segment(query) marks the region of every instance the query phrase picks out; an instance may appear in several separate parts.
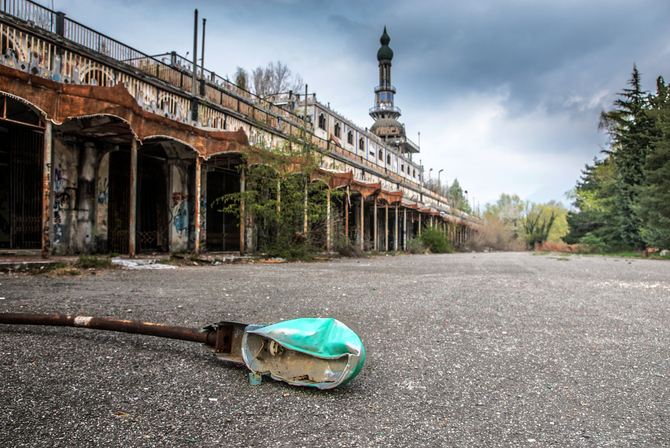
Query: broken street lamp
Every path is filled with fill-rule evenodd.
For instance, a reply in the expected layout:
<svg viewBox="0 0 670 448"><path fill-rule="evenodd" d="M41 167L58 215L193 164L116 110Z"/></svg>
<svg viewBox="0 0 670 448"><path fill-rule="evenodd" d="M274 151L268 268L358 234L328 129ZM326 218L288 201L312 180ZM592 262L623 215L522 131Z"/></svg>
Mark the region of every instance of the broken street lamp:
<svg viewBox="0 0 670 448"><path fill-rule="evenodd" d="M255 376L269 374L273 379L283 381L293 385L330 389L349 382L361 371L365 360L365 350L359 337L343 323L331 318L301 318L277 323L269 326L253 325L231 322L222 322L200 329L196 329L143 322L82 316L17 313L0 313L0 323L9 324L67 326L142 334L198 342L210 347L220 359L245 364Z"/></svg>

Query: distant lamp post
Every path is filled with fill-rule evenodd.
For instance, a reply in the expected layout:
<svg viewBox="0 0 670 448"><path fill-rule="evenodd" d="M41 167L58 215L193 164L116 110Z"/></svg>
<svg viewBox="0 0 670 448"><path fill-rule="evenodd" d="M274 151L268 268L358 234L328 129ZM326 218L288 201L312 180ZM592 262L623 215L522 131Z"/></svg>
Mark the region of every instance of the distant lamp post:
<svg viewBox="0 0 670 448"><path fill-rule="evenodd" d="M466 189L464 192L466 196L466 203L469 203L468 196L468 192Z"/></svg>
<svg viewBox="0 0 670 448"><path fill-rule="evenodd" d="M441 195L441 190L440 175L442 171L443 171L445 170L441 169L438 172L438 189L440 189L440 193Z"/></svg>

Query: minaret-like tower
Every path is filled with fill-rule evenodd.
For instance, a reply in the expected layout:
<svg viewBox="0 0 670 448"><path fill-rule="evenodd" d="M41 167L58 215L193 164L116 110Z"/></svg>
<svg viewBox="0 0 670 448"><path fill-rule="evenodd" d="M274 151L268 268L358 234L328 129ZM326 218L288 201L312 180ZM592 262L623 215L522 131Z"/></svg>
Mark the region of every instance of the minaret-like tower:
<svg viewBox="0 0 670 448"><path fill-rule="evenodd" d="M379 62L379 84L375 89L376 98L374 107L369 110L369 114L376 121L369 130L388 144L397 148L404 153L418 153L418 147L406 138L405 129L403 125L397 121L401 114L400 109L394 106L394 97L396 90L391 83L391 69L393 56L393 52L389 46L390 38L387 33L385 26L384 31L380 39L381 47L378 51L377 58Z"/></svg>
<svg viewBox="0 0 670 448"><path fill-rule="evenodd" d="M380 39L381 47L378 51L377 56L379 63L379 84L375 89L376 98L375 107L372 108L369 113L375 121L385 118L390 118L396 120L401 114L400 110L394 106L394 94L397 92L391 83L391 70L393 54L392 50L388 45L390 40L385 27L383 33Z"/></svg>

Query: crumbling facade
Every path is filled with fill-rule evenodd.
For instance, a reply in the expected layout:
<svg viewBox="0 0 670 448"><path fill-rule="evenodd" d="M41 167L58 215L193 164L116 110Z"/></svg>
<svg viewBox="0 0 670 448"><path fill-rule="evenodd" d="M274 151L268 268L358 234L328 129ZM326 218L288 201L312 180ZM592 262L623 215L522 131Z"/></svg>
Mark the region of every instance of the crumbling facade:
<svg viewBox="0 0 670 448"><path fill-rule="evenodd" d="M358 127L316 100L315 95L287 95L275 98L273 103L254 96L216 75L173 53L151 57L28 0L18 0L0 5L0 249L40 249L45 258L52 254L102 253L136 254L143 252L222 251L243 252L254 249L254 223L248 218L219 212L211 205L214 198L245 190L244 150L261 142L272 148L307 128L307 138L322 154L322 167L311 179L333 189L345 189L348 197L332 210L346 222L346 234L364 249L389 249L389 233L399 249L426 224L440 226L455 241L465 241L478 220L450 207L446 199L422 187L422 168L411 160L411 152L419 149L405 137L393 140L387 135ZM330 231L325 245L330 248Z"/></svg>

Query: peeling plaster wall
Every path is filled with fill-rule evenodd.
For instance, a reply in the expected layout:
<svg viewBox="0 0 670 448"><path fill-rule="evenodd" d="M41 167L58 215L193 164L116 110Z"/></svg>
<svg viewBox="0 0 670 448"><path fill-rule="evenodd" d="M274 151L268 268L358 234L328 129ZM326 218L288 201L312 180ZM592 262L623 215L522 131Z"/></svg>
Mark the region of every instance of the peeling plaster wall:
<svg viewBox="0 0 670 448"><path fill-rule="evenodd" d="M53 251L54 254L65 254L71 252L70 246L72 222L72 212L74 208L74 197L76 193L78 175L77 171L78 149L75 145L68 143L56 138L53 143L53 199L53 222L51 238Z"/></svg>
<svg viewBox="0 0 670 448"><path fill-rule="evenodd" d="M79 169L78 186L76 198L76 223L74 227L75 232L73 236L73 248L76 253L89 253L93 251L94 229L94 216L96 199L95 188L95 176L97 156L97 150L94 144L87 141L79 152Z"/></svg>

